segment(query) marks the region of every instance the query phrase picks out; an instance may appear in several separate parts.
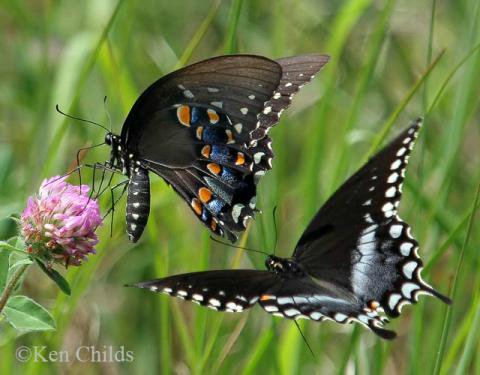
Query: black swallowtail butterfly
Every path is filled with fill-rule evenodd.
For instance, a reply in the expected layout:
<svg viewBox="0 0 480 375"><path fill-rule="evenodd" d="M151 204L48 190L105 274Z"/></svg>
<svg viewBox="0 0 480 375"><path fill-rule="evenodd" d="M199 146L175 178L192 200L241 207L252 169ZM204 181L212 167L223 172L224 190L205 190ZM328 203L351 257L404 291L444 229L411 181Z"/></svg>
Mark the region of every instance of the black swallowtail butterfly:
<svg viewBox="0 0 480 375"><path fill-rule="evenodd" d="M420 118L401 134L344 183L322 207L302 235L291 258L268 257L266 261L266 271L254 270L221 270L191 273L138 283L134 286L182 298L220 311L239 312L251 307L258 302L263 309L275 315L291 319L305 318L319 321L330 319L339 323L360 322L381 337L387 339L395 338L395 332L382 328L388 317L398 317L404 304L417 302L418 295L423 293L435 296L450 305L450 299L440 294L421 279L422 262L418 255L418 242L410 235L410 227L397 216L397 209L400 201L406 165L421 123Z"/></svg>
<svg viewBox="0 0 480 375"><path fill-rule="evenodd" d="M212 58L186 67L164 76L147 88L134 104L123 125L120 136L108 133L104 141L112 147L111 158L106 166L122 172L129 177L126 214L127 230L130 240L135 242L140 238L148 219L150 203L149 171L161 176L189 205L199 219L215 234L228 237L233 243L237 238L234 233L245 230L248 219L254 215L257 182L270 168L273 155L270 139L266 132L277 123L283 110L288 107L294 94L316 74L328 61L328 55L307 55L284 58L275 61L264 57L251 55L232 55Z"/></svg>

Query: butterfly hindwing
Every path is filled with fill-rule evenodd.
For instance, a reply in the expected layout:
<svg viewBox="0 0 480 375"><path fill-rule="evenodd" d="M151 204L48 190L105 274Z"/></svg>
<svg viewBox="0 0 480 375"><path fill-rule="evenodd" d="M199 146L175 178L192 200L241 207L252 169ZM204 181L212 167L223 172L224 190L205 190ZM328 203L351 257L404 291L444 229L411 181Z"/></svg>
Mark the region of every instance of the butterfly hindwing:
<svg viewBox="0 0 480 375"><path fill-rule="evenodd" d="M268 313L289 319L308 319L316 321L331 320L343 324L354 322L358 322L369 328L384 339L391 339L395 337L395 333L381 328L385 319L372 309L365 309L358 301L357 297L350 291L334 283L323 280L317 280L307 275L300 278L286 278L260 296L259 303Z"/></svg>

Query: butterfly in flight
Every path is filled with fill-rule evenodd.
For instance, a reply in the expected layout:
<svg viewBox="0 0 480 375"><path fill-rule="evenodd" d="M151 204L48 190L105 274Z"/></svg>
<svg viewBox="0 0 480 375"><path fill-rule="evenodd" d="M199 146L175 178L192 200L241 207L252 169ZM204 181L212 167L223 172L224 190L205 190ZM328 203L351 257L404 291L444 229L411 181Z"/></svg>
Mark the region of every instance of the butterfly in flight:
<svg viewBox="0 0 480 375"><path fill-rule="evenodd" d="M134 104L125 121L120 135L106 133L105 143L111 147L111 156L108 162L96 166L119 171L128 177L126 217L127 232L131 241L136 242L140 237L146 225L150 208L150 192L149 171L159 175L185 200L199 219L216 235L225 236L233 243L237 238L236 233L245 230L248 219L254 216L256 200L256 183L272 167L271 162L273 155L270 138L267 134L270 128L277 123L283 110L288 107L294 94L316 74L330 59L325 55L306 55L282 58L275 61L261 56L247 55L217 56L173 72L156 81L144 91Z"/></svg>
<svg viewBox="0 0 480 375"><path fill-rule="evenodd" d="M188 300L220 311L239 312L258 304L269 313L290 319L304 318L319 321L330 319L339 323L359 322L381 337L387 339L395 338L395 332L383 328L389 317L398 317L404 304L416 303L420 294L432 295L450 305L450 300L431 287L421 278L422 262L418 254L418 242L412 237L409 226L397 216L397 210L401 196L406 165L422 121L418 119L346 181L319 210L299 240L291 258L280 258L272 255L267 258L265 263L267 270L221 270L190 273L137 283L132 285Z"/></svg>

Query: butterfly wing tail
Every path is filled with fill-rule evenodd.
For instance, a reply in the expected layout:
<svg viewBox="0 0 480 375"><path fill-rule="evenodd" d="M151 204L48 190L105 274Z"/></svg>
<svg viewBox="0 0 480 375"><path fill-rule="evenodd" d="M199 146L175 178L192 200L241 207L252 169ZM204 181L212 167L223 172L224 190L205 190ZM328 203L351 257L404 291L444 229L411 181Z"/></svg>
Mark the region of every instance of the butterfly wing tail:
<svg viewBox="0 0 480 375"><path fill-rule="evenodd" d="M368 325L369 328L377 335L383 339L390 340L394 339L397 335L396 332L382 328L378 324L378 322L372 319L373 320L369 320Z"/></svg>

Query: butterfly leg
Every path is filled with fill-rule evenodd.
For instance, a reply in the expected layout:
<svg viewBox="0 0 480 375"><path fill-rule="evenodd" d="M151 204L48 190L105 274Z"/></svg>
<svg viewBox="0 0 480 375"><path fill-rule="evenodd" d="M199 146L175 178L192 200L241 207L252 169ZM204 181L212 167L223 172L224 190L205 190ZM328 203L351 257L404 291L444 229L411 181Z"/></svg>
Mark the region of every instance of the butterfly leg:
<svg viewBox="0 0 480 375"><path fill-rule="evenodd" d="M93 164L92 169L93 167L92 178L92 187L88 197L88 199L82 211L85 210L88 205L92 199L95 191L95 179L97 166ZM90 167L90 165L86 165L89 167ZM81 182L80 183L81 185Z"/></svg>
<svg viewBox="0 0 480 375"><path fill-rule="evenodd" d="M87 147L81 148L77 151L76 158L76 164L77 166L72 172L76 170L78 173L79 178L80 192L81 193L82 184L82 180L80 168L80 164L81 154L82 156L82 160L84 155L85 154L82 154L89 150L100 146L106 143L103 142L102 143Z"/></svg>
<svg viewBox="0 0 480 375"><path fill-rule="evenodd" d="M128 181L130 180L125 180L121 182L111 187L110 186L111 201L112 205L111 206L105 214L102 219L105 219L110 213L114 212L114 207L123 196L128 186ZM115 199L114 196L114 191L121 186L124 186L122 192L119 197Z"/></svg>
<svg viewBox="0 0 480 375"><path fill-rule="evenodd" d="M103 190L99 188L99 190L96 196L96 198L100 197L107 189L111 187L112 181L113 181L114 173L111 173L110 177L109 178L107 183L103 189ZM105 169L104 172L106 172ZM103 180L103 175L102 178Z"/></svg>
<svg viewBox="0 0 480 375"><path fill-rule="evenodd" d="M110 237L112 237L113 233L113 223L115 208L115 206L118 202L123 196L128 186L128 180L124 180L110 188L111 200L111 206L107 212L103 217L104 220L109 214L111 214ZM120 188L118 187L123 186L123 189L120 195L117 199L115 199L114 194L115 189Z"/></svg>
<svg viewBox="0 0 480 375"><path fill-rule="evenodd" d="M101 177L97 192L94 199L98 199L102 190L103 184L105 179L105 175L107 171L104 168L101 173ZM93 193L93 188L92 190L92 195Z"/></svg>

